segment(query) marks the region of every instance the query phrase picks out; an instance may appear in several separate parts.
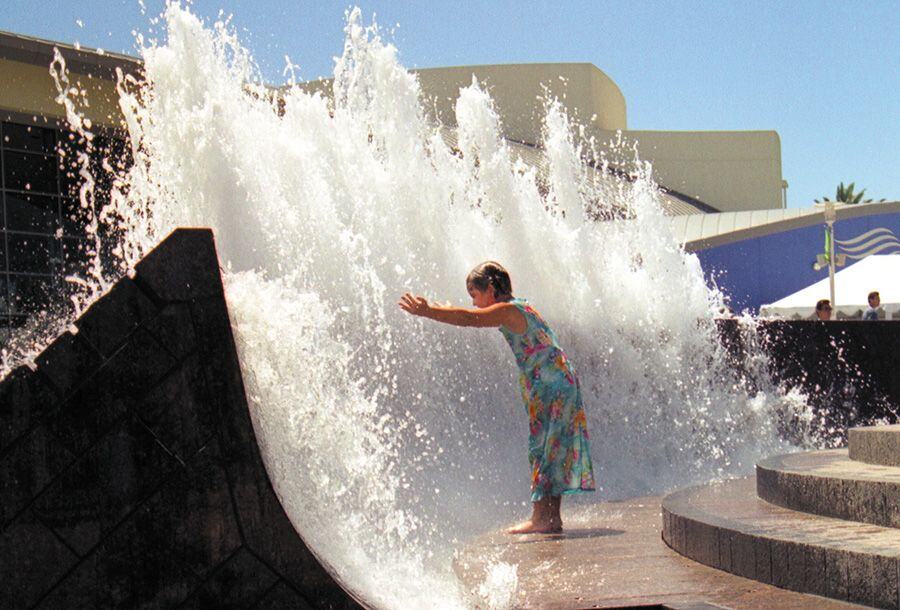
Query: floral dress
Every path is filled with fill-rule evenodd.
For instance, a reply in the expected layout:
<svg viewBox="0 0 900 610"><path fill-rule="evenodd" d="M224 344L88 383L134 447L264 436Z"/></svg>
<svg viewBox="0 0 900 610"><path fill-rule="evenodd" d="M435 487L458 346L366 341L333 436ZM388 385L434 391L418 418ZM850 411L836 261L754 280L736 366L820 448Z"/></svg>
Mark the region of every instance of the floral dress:
<svg viewBox="0 0 900 610"><path fill-rule="evenodd" d="M532 471L532 502L540 501L545 495L558 496L566 494L594 491L595 487L589 444L589 439L579 384L573 367L560 347L555 335L535 309L522 299L514 299L510 302L522 311L528 325L523 334L517 334L502 326L500 330L511 347L521 372L520 383L529 418L529 459Z"/></svg>

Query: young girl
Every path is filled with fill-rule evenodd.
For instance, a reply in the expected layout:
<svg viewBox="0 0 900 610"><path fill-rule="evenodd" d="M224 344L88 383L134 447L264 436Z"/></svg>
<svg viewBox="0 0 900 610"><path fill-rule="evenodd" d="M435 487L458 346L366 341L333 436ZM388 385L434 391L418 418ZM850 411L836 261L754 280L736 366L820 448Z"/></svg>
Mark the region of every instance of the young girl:
<svg viewBox="0 0 900 610"><path fill-rule="evenodd" d="M573 367L560 347L555 335L542 318L525 300L513 297L510 276L499 263L489 261L479 265L469 273L465 284L475 309L432 305L425 298L407 293L400 298L399 307L411 314L458 326L497 327L507 340L519 365L522 394L529 417L529 459L532 471L532 494L533 512L530 520L509 529L509 533L557 533L562 531L560 504L562 495L595 490L586 423L578 381Z"/></svg>

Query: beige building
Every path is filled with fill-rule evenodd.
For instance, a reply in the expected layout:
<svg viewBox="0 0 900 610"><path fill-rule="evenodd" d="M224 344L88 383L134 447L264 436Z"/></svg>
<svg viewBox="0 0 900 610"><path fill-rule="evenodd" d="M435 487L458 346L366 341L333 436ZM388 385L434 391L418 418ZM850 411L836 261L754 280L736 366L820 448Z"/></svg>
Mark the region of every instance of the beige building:
<svg viewBox="0 0 900 610"><path fill-rule="evenodd" d="M69 44L47 41L0 31L0 115L4 120L15 117L35 123L48 123L65 117L64 108L56 102L57 90L50 74L50 65L54 58L54 47L59 48L70 74L71 84L83 92L90 104L78 109L95 124L117 127L121 120L116 89L116 67L127 73L137 74L141 68L139 60L127 56L88 49L77 49Z"/></svg>
<svg viewBox="0 0 900 610"><path fill-rule="evenodd" d="M501 117L506 137L517 142L540 145L542 99L547 95L558 98L575 118L602 142L608 141L619 132L629 141L637 141L640 157L652 162L656 181L668 189L704 203L718 211L760 210L784 207L780 141L775 131L695 132L637 131L628 129L625 98L616 84L597 67L585 63L566 64L485 65L417 70L423 92L432 100L438 118L445 124L455 124L453 106L460 87L471 84L473 76L489 90Z"/></svg>
<svg viewBox="0 0 900 610"><path fill-rule="evenodd" d="M132 58L86 50L12 34L0 33L0 209L0 349L4 346L10 330L22 324L32 312L42 310L71 287L64 279L66 275L85 272L93 245L86 229L86 218L77 196L79 180L73 166L72 144L78 145L77 139L69 133L63 106L55 102L58 93L50 72L54 46L59 47L70 73L69 87L76 89L87 103L79 103L79 109L91 122L97 150L118 152L122 143L121 134L116 132L121 120L115 87L116 67L130 74L140 71L140 63ZM96 193L101 204L104 194L103 172L95 171L100 180Z"/></svg>
<svg viewBox="0 0 900 610"><path fill-rule="evenodd" d="M428 110L434 119L451 126L456 124L454 105L460 88L470 85L474 77L492 95L506 138L512 142L534 147L540 147L543 99L555 97L562 102L570 116L586 127L586 134L595 136L598 142L608 142L621 133L627 142L636 141L641 158L652 162L655 180L683 203L694 204L695 210L689 210L684 204L667 210L673 214L771 209L785 207L785 183L782 178L780 140L776 131L690 132L628 130L626 101L618 86L597 67L586 63L554 63L468 66L414 70L418 77ZM309 89L330 93L330 79L306 83Z"/></svg>
<svg viewBox="0 0 900 610"><path fill-rule="evenodd" d="M541 136L542 97L558 97L572 117L587 127L587 133L606 143L620 132L627 141L637 141L640 156L653 164L655 180L683 203L671 206L673 214L771 209L784 207L780 141L775 131L695 132L640 131L628 129L625 97L615 83L595 65L584 63L468 66L415 70L433 118L451 126L455 125L454 104L460 88L469 85L474 77L490 92L501 118L505 137L514 143L540 149ZM118 126L121 120L115 89L115 68L134 73L140 71L140 62L135 58L0 32L0 112L4 117L43 123L64 117L63 109L55 100L57 93L47 69L53 58L53 46L59 47L74 80L90 102L83 111L97 125ZM329 90L329 80L307 84L312 89Z"/></svg>
<svg viewBox="0 0 900 610"><path fill-rule="evenodd" d="M48 69L58 47L66 62L72 86L80 92L79 109L92 122L98 148L125 151L115 83L117 69L139 76L142 66L136 58L8 33L0 32L0 156L2 163L0 190L0 347L9 329L23 323L30 312L43 309L52 294L67 290L63 277L85 264L89 244L84 217L76 197L78 180L71 166L72 155L60 154L72 142L63 107L56 102L57 91ZM616 84L594 65L583 63L451 67L417 70L427 110L445 125L443 132L451 146L456 140L454 106L460 88L471 84L473 75L492 96L513 155L542 170L546 163L541 147L542 98L557 97L571 115L602 143L620 135L637 142L642 158L652 161L656 179L663 188L662 204L666 213L676 218L704 216L711 213L770 209L783 207L780 146L776 132L689 132L629 131L625 98ZM307 82L306 88L330 91L329 81ZM591 159L584 159L594 173L600 171ZM103 184L96 194L102 205Z"/></svg>

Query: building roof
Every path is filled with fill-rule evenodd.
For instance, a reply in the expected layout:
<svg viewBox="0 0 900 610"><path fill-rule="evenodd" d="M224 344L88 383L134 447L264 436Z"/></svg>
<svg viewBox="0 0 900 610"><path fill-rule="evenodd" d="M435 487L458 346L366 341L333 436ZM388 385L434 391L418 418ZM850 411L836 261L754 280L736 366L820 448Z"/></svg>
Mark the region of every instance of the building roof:
<svg viewBox="0 0 900 610"><path fill-rule="evenodd" d="M48 66L53 58L53 48L59 48L64 54L67 68L71 71L82 74L92 74L98 77L111 79L115 77L115 68L122 68L131 73L141 70L142 62L138 58L102 50L68 44L4 31L0 31L0 58L33 65Z"/></svg>
<svg viewBox="0 0 900 610"><path fill-rule="evenodd" d="M676 216L672 220L677 238L687 251L695 251L796 228L824 224L824 206L818 205L807 208L793 208L715 213L709 214ZM880 214L900 212L900 201L850 205L840 204L835 207L837 220Z"/></svg>

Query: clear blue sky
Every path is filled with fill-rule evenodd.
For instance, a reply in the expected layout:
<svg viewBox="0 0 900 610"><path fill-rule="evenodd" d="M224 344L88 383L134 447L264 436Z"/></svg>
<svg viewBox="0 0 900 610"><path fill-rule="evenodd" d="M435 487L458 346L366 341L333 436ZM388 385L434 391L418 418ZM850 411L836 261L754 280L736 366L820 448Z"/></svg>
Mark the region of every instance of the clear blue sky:
<svg viewBox="0 0 900 610"><path fill-rule="evenodd" d="M389 29L399 24L392 37L406 67L529 62L592 62L611 77L626 96L629 128L668 130L776 130L781 138L783 176L789 181L788 206L805 206L821 195L832 195L838 181L854 181L874 198L900 199L900 1L697 1L689 2L591 1L542 3L501 0L474 2L379 2L359 0L367 23L375 13L378 23ZM299 67L301 79L331 74L332 58L341 52L344 12L350 4L325 0L196 0L193 11L212 19L222 10L230 14L269 82L281 83L285 54ZM159 0L146 0L147 13L143 15L137 0L103 0L55 1L35 9L32 0L4 0L0 29L45 38L134 54L132 30L150 32L150 21L165 5Z"/></svg>

